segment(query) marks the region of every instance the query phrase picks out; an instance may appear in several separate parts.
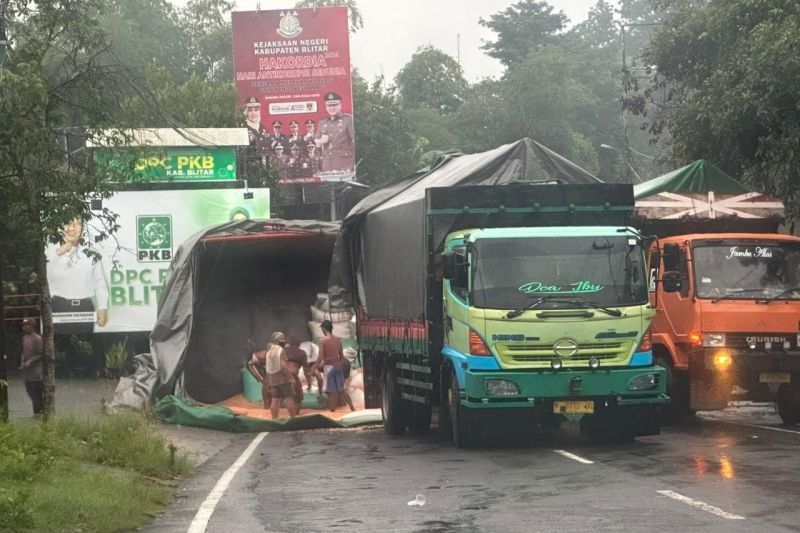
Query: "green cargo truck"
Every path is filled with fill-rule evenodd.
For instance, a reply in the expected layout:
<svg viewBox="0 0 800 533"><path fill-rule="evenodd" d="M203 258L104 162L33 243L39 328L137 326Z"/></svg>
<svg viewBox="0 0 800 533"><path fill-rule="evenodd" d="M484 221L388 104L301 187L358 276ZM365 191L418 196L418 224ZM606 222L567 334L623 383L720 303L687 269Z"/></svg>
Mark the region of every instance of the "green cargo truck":
<svg viewBox="0 0 800 533"><path fill-rule="evenodd" d="M333 301L350 299L358 314L358 341L364 369L367 407L382 407L387 433L423 432L431 425L432 407L438 404L439 430L463 448L481 438L486 421L502 418L517 427L524 423L556 428L564 420L579 421L582 432L593 440L622 440L659 433L656 411L666 401L664 369L653 365L647 330L654 313L648 301L643 237L625 224L633 209L632 186L603 184L568 167L568 178L577 183L519 183L521 168L500 184L427 187L428 183L450 185L454 176L470 168L456 157L405 187L375 192L377 200L355 208L344 224L335 248L330 289ZM528 160L536 147L522 144L520 159ZM488 175L483 165L477 183Z"/></svg>

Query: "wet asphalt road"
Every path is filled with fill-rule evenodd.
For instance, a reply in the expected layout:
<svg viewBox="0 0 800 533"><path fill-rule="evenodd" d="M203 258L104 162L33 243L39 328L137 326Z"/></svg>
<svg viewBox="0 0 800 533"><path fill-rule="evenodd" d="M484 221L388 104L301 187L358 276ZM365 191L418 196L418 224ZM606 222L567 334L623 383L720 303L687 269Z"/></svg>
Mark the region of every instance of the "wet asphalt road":
<svg viewBox="0 0 800 533"><path fill-rule="evenodd" d="M435 429L425 436L389 437L379 428L266 434L231 480L205 525L193 530L215 532L259 531L282 532L365 531L401 532L536 531L800 531L800 426L788 430L778 425L775 416L755 418L733 414L722 420L698 418L665 428L660 436L641 438L627 445L595 446L586 443L573 426L508 445L496 441L476 450L459 450L439 440ZM169 511L157 519L150 531L186 531L214 486L254 439L255 435L239 435L204 465L196 478L188 482ZM427 502L420 508L406 505L420 492Z"/></svg>

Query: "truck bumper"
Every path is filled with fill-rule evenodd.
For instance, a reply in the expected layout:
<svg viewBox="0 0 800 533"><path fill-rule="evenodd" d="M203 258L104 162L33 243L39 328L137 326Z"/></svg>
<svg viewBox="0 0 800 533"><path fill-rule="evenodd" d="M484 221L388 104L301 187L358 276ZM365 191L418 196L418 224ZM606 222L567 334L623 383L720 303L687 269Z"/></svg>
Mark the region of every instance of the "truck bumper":
<svg viewBox="0 0 800 533"><path fill-rule="evenodd" d="M754 400L772 400L779 384L800 382L800 352L795 350L782 352L750 351L732 348L696 348L689 355L690 375L693 389L704 390L711 388L722 388L726 394L722 394L720 405L725 404L730 397L730 388L735 384L750 392L743 398ZM715 357L722 354L728 355L730 363L726 366L717 365ZM702 400L698 391L696 401L697 409L708 409Z"/></svg>
<svg viewBox="0 0 800 533"><path fill-rule="evenodd" d="M465 370L463 388L461 392L461 405L472 408L523 408L540 407L558 400L571 401L593 401L606 405L612 403L618 406L639 405L655 405L670 402L666 392L666 372L662 367L654 365L645 367L586 370L567 369L534 371L477 371ZM652 376L653 385L641 390L632 390L633 384L650 381L648 376ZM504 390L508 394L497 394L497 388ZM509 382L514 385L504 383L500 388L497 382Z"/></svg>

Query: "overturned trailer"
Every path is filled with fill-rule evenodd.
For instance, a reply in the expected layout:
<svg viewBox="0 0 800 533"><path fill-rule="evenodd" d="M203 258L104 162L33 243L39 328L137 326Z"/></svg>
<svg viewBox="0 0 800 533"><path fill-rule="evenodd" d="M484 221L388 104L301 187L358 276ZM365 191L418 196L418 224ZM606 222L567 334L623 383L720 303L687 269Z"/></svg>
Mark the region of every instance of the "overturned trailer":
<svg viewBox="0 0 800 533"><path fill-rule="evenodd" d="M133 376L122 379L115 395L114 404L142 408L153 399L172 394L206 404L217 403L242 392L242 367L252 350L265 346L271 332L278 330L310 341L311 336L307 327L309 306L314 302L318 293L326 291L330 258L339 224L321 221L268 219L238 221L216 226L194 235L179 248L171 264L159 303L156 323L150 335L150 352L136 356L136 369Z"/></svg>

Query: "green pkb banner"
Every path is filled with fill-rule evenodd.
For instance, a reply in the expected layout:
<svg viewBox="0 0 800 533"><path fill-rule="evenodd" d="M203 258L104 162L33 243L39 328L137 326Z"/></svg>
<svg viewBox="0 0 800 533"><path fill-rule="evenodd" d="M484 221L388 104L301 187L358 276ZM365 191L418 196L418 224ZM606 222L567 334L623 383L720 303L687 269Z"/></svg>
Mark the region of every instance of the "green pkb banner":
<svg viewBox="0 0 800 533"><path fill-rule="evenodd" d="M105 168L121 174L127 182L190 182L231 181L236 180L236 164L235 151L233 147L211 148L185 148L150 148L145 151L129 152L118 149L114 151L107 149L97 151L96 159L99 172Z"/></svg>

